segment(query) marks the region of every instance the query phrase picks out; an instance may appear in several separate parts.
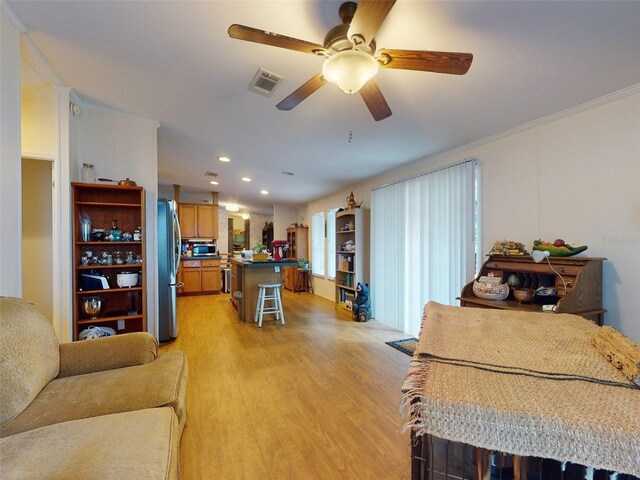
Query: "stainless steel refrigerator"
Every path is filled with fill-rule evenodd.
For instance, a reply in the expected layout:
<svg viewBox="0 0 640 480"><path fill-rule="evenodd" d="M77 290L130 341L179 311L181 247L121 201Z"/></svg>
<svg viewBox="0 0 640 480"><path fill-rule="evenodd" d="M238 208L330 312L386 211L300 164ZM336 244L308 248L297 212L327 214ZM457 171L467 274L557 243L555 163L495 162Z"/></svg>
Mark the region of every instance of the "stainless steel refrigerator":
<svg viewBox="0 0 640 480"><path fill-rule="evenodd" d="M177 288L180 286L177 279L180 262L181 244L181 235L176 202L172 200L158 199L158 271L159 279L158 286L159 290L158 294L159 304L158 308L159 322L158 337L160 341L166 341L177 337L178 331L176 300Z"/></svg>

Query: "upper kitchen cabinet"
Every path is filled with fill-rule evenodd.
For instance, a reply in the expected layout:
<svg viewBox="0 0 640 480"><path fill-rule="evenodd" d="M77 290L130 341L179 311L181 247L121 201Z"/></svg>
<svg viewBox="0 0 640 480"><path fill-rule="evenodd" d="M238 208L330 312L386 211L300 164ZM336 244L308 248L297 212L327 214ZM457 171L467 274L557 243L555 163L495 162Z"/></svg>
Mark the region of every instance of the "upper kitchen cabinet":
<svg viewBox="0 0 640 480"><path fill-rule="evenodd" d="M186 239L206 238L207 239L217 239L218 223L218 209L217 205L180 204L178 212L182 237Z"/></svg>

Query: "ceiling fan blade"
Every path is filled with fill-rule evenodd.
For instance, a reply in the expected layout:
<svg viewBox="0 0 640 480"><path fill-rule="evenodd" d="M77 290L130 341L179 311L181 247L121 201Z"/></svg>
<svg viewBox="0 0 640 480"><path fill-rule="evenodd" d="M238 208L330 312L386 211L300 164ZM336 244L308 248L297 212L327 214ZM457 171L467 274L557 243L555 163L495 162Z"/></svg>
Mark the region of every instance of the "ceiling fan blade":
<svg viewBox="0 0 640 480"><path fill-rule="evenodd" d="M367 82L365 84L359 91L364 101L372 115L375 121L379 121L389 117L392 113L377 83L373 78Z"/></svg>
<svg viewBox="0 0 640 480"><path fill-rule="evenodd" d="M275 106L280 110L288 111L292 109L325 84L326 81L320 72L304 84Z"/></svg>
<svg viewBox="0 0 640 480"><path fill-rule="evenodd" d="M381 66L385 68L424 71L440 73L463 75L468 71L472 62L473 55L469 53L445 52L410 50L380 49L375 55L381 60Z"/></svg>
<svg viewBox="0 0 640 480"><path fill-rule="evenodd" d="M351 40L352 35L359 35L363 38L366 45L369 44L384 21L396 0L360 0L348 31L348 36Z"/></svg>
<svg viewBox="0 0 640 480"><path fill-rule="evenodd" d="M247 41L298 51L305 53L317 54L319 52L324 52L324 48L321 45L290 37L237 24L233 24L228 28L228 33L231 38Z"/></svg>

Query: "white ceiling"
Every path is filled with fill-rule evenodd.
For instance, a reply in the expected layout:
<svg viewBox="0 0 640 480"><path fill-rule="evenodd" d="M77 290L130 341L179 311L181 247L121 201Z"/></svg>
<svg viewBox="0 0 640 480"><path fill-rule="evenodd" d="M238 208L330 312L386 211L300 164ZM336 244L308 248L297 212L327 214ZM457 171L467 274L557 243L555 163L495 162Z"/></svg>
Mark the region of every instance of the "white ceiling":
<svg viewBox="0 0 640 480"><path fill-rule="evenodd" d="M255 212L268 210L272 204L300 204L395 167L450 148L487 137L640 82L640 1L599 2L595 1L453 1L435 2L398 0L376 37L378 48L391 48L469 52L475 55L468 75L460 76L382 69L376 78L394 114L381 122L374 122L359 95L348 96L329 83L288 113L276 110L275 105L304 82L321 71L321 59L312 55L230 39L226 33L230 24L237 23L321 44L327 30L340 22L337 12L341 1L12 1L8 2L27 27L31 38L61 77L87 102L159 120L159 183L183 185L188 190L211 191L205 171L218 172L220 201L241 203ZM286 78L270 98L248 91L248 85L259 66ZM229 165L216 161L219 154L233 158ZM253 183L241 182L241 176L251 176ZM282 176L282 170L296 173L293 177ZM348 143L348 130L353 129L353 141ZM271 192L267 197L260 195L261 188Z"/></svg>

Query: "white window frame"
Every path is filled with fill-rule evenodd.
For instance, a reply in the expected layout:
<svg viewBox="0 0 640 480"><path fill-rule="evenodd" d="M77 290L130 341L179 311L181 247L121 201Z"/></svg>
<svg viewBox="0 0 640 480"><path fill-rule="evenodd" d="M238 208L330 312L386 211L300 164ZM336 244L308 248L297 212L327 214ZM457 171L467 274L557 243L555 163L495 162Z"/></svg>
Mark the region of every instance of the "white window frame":
<svg viewBox="0 0 640 480"><path fill-rule="evenodd" d="M311 259L312 267L312 273L314 276L325 277L325 251L326 227L325 212L324 211L312 214L311 251L312 255Z"/></svg>
<svg viewBox="0 0 640 480"><path fill-rule="evenodd" d="M339 208L335 208L327 211L327 250L326 254L327 266L326 270L327 278L334 281L336 274L336 214Z"/></svg>

